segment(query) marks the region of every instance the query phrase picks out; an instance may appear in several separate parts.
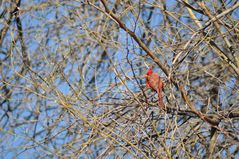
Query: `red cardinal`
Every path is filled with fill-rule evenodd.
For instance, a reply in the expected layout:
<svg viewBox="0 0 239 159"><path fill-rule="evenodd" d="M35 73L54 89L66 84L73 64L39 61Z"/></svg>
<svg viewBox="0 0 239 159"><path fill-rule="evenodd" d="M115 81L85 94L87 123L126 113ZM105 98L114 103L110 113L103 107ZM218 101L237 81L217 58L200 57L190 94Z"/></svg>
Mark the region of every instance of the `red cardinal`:
<svg viewBox="0 0 239 159"><path fill-rule="evenodd" d="M153 73L152 66L150 66L147 73L145 77L146 77L146 83L147 87L152 89L158 93L158 104L160 108L165 109L165 104L164 106L162 95L162 91L164 86L163 82L159 76L159 75L154 72Z"/></svg>

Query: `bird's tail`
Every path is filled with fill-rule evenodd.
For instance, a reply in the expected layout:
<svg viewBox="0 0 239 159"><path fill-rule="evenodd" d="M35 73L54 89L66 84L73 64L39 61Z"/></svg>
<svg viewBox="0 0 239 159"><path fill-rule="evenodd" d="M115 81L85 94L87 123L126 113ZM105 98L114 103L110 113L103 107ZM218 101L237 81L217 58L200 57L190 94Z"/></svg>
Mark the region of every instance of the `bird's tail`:
<svg viewBox="0 0 239 159"><path fill-rule="evenodd" d="M158 104L161 109L166 109L165 105L163 101L162 93L162 89L160 89L156 92L158 93Z"/></svg>

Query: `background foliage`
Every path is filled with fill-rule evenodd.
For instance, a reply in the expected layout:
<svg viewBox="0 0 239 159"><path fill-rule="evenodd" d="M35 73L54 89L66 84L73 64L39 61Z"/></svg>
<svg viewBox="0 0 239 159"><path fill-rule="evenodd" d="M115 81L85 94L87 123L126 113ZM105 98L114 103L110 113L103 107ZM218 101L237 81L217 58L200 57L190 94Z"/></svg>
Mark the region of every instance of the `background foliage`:
<svg viewBox="0 0 239 159"><path fill-rule="evenodd" d="M190 1L186 0L152 0L148 1L140 0L108 0L90 1L76 0L51 0L47 1L41 0L36 1L24 0L6 0L1 3L0 18L0 125L0 150L1 158L151 158L239 158L238 136L239 132L239 87L239 26L239 2L235 0ZM157 104L157 95L153 91L146 88L144 76L149 65L154 66L154 70L162 77L165 83L164 94L164 102L167 106L167 111L160 110Z"/></svg>

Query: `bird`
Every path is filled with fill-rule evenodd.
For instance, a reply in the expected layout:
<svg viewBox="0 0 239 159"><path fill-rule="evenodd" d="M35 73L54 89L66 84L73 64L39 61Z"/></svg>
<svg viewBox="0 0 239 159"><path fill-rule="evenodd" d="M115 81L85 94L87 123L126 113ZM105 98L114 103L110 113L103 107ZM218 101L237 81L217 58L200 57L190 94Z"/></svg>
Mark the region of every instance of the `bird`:
<svg viewBox="0 0 239 159"><path fill-rule="evenodd" d="M153 70L152 66L150 66L145 76L146 80L146 84L147 88L151 88L153 90L157 92L158 96L158 104L160 108L165 109L166 109L165 105L163 101L162 93L164 86L164 84L160 77L157 73L153 72Z"/></svg>

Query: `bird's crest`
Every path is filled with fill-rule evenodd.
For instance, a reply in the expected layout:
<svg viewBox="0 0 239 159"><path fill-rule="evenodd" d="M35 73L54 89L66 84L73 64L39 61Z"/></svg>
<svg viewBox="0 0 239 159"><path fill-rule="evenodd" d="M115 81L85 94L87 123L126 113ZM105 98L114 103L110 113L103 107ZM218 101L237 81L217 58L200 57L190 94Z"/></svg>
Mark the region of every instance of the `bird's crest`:
<svg viewBox="0 0 239 159"><path fill-rule="evenodd" d="M150 66L147 72L147 75L149 75L153 73L153 71L152 66Z"/></svg>

